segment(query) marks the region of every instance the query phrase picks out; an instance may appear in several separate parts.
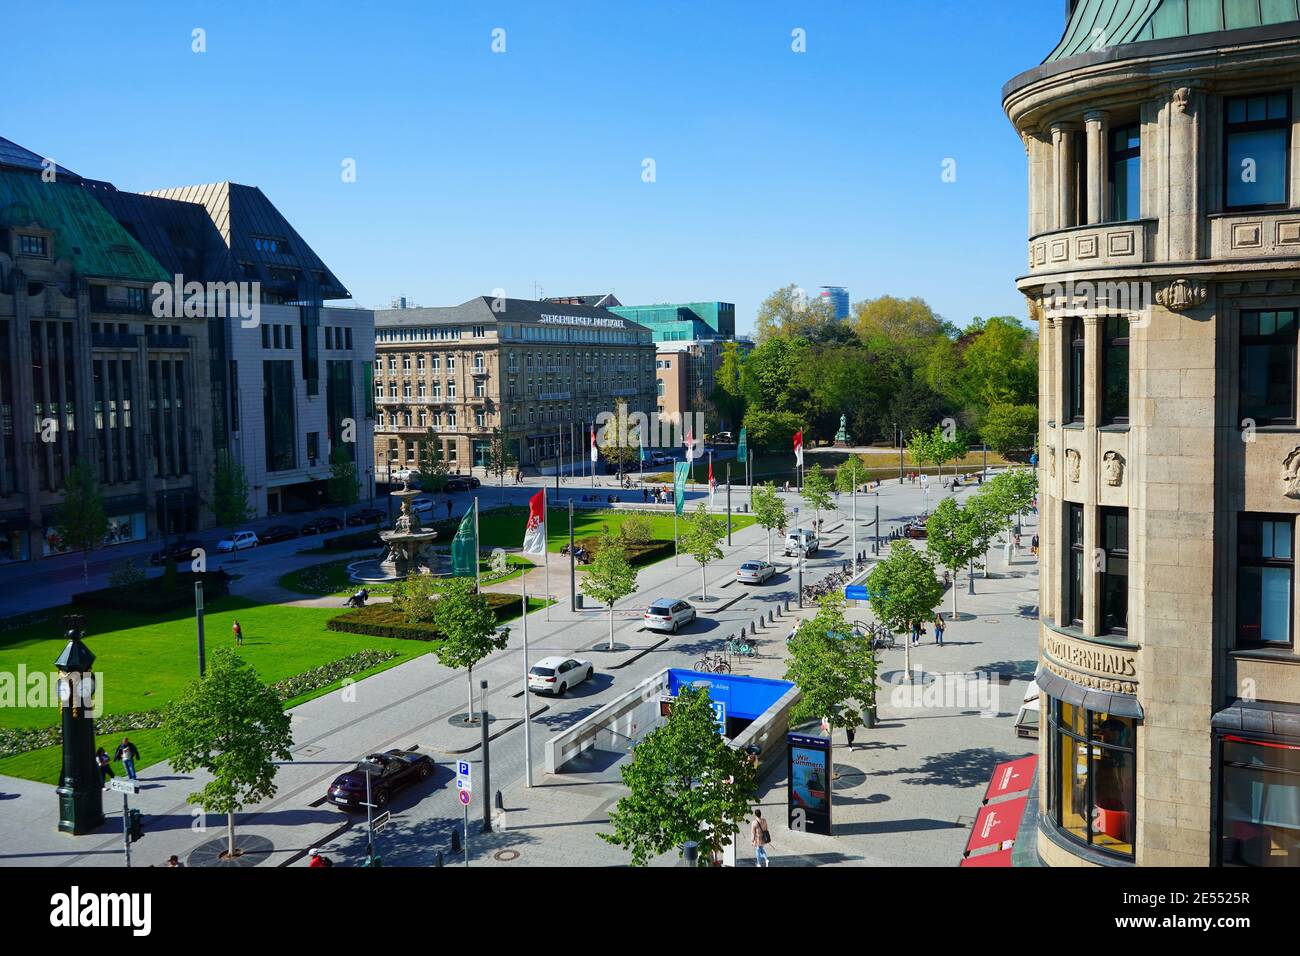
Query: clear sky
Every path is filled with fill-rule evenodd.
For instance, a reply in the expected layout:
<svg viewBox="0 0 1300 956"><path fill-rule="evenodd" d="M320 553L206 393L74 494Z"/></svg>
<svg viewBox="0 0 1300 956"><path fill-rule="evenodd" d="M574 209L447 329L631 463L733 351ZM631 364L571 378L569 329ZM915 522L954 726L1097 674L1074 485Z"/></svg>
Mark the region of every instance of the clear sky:
<svg viewBox="0 0 1300 956"><path fill-rule="evenodd" d="M308 2L302 1L6 3L1 134L80 173L131 190L226 180L260 186L364 305L385 307L399 293L423 305L453 304L500 287L516 297L614 291L625 304L719 299L736 303L739 330L750 331L760 300L783 284L848 286L852 298L918 295L959 325L975 315L1026 314L1012 280L1025 269L1027 188L1024 149L1000 109L1001 84L1041 61L1059 38L1065 20L1062 0L856 0L639 2ZM206 53L191 52L193 29L206 30ZM356 160L356 182L342 182L343 160ZM806 53L792 51L795 29L806 31ZM946 159L956 160L956 182L941 180ZM491 50L495 28L504 29L505 53ZM646 158L654 160L655 182L642 181Z"/></svg>

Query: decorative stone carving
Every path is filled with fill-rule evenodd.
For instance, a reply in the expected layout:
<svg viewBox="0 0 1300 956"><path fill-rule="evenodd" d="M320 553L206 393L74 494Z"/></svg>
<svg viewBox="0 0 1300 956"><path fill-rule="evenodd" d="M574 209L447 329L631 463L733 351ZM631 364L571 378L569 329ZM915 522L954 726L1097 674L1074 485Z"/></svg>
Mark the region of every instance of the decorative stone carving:
<svg viewBox="0 0 1300 956"><path fill-rule="evenodd" d="M1295 499L1300 499L1300 446L1296 446L1284 459L1284 472L1281 477L1284 489L1284 496Z"/></svg>
<svg viewBox="0 0 1300 956"><path fill-rule="evenodd" d="M1055 478L1057 473L1056 460L1056 450L1054 446L1048 446L1047 449L1048 454L1047 459L1050 477Z"/></svg>
<svg viewBox="0 0 1300 956"><path fill-rule="evenodd" d="M1189 106L1190 98L1192 91L1189 87L1176 88L1172 91L1171 100L1172 104L1177 111L1182 114L1186 114Z"/></svg>
<svg viewBox="0 0 1300 956"><path fill-rule="evenodd" d="M1075 449L1067 449L1065 453L1066 460L1067 476L1072 483L1079 483L1081 475L1081 454Z"/></svg>
<svg viewBox="0 0 1300 956"><path fill-rule="evenodd" d="M1179 278L1156 292L1156 300L1162 306L1174 312L1182 312L1205 303L1208 296L1208 290L1204 283Z"/></svg>
<svg viewBox="0 0 1300 956"><path fill-rule="evenodd" d="M1125 459L1119 452L1111 450L1106 452L1103 457L1103 471L1106 482L1111 486L1118 486L1122 484L1125 465Z"/></svg>

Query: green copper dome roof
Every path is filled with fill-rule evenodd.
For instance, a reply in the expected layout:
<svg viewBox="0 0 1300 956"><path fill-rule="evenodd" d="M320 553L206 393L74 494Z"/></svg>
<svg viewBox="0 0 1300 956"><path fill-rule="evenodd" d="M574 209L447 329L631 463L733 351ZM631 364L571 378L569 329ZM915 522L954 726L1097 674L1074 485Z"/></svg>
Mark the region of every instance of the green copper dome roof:
<svg viewBox="0 0 1300 956"><path fill-rule="evenodd" d="M1044 62L1049 63L1073 56L1131 43L1174 38L1300 21L1300 0L1078 0L1061 41Z"/></svg>

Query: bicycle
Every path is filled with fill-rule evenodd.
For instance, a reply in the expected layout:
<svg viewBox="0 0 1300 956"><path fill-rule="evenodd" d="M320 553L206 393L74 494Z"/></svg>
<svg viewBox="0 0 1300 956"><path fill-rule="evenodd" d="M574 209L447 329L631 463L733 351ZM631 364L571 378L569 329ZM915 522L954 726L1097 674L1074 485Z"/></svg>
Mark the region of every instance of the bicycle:
<svg viewBox="0 0 1300 956"><path fill-rule="evenodd" d="M697 672L708 673L729 673L731 670L730 664L720 655L715 656L709 655L708 655L695 663L694 668Z"/></svg>
<svg viewBox="0 0 1300 956"><path fill-rule="evenodd" d="M726 654L744 657L750 657L755 656L754 648L749 644L743 641L729 640L726 645Z"/></svg>

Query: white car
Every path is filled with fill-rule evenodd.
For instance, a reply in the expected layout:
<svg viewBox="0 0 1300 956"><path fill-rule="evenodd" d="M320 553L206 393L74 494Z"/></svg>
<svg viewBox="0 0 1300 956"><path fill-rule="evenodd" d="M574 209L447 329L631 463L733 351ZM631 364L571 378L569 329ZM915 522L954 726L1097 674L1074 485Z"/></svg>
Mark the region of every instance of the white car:
<svg viewBox="0 0 1300 956"><path fill-rule="evenodd" d="M742 583L761 584L776 574L775 566L765 561L746 561L738 568L736 574L736 579Z"/></svg>
<svg viewBox="0 0 1300 956"><path fill-rule="evenodd" d="M531 692L551 694L561 697L568 690L587 680L591 679L594 673L594 667L590 661L580 659L551 656L538 661L530 670L528 676L528 687Z"/></svg>
<svg viewBox="0 0 1300 956"><path fill-rule="evenodd" d="M423 516L429 515L433 513L435 505L434 499L427 497L418 497L411 500L411 510L418 515Z"/></svg>
<svg viewBox="0 0 1300 956"><path fill-rule="evenodd" d="M659 599L649 606L643 616L643 628L651 630L668 631L675 634L681 625L693 622L697 619L697 611L685 600Z"/></svg>
<svg viewBox="0 0 1300 956"><path fill-rule="evenodd" d="M649 458L652 465L656 465L671 464L675 462L674 456L667 453L657 451L650 454Z"/></svg>
<svg viewBox="0 0 1300 956"><path fill-rule="evenodd" d="M784 550L785 556L796 556L802 551L806 557L815 554L819 548L819 540L815 532L810 529L802 529L796 531L792 531L787 534Z"/></svg>
<svg viewBox="0 0 1300 956"><path fill-rule="evenodd" d="M411 468L402 468L392 472L390 476L392 482L398 483L408 481L414 481L419 477L419 472Z"/></svg>
<svg viewBox="0 0 1300 956"><path fill-rule="evenodd" d="M256 534L251 531L238 531L230 538L221 540L217 547L217 552L228 552L248 549L258 546L260 542Z"/></svg>

